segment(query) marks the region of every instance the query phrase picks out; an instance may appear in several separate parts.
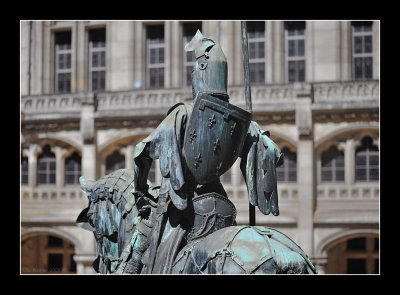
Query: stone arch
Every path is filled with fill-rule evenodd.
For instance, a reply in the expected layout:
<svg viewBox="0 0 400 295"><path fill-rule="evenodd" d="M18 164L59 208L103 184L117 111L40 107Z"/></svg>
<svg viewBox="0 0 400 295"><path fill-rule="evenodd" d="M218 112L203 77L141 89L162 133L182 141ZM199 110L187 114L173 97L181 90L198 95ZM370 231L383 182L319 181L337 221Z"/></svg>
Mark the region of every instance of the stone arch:
<svg viewBox="0 0 400 295"><path fill-rule="evenodd" d="M330 147L333 144L338 144L338 140L342 140L346 138L354 138L357 142L357 140L361 140L364 136L369 135L376 140L379 138L379 126L352 125L346 126L339 126L332 131L327 134L323 136L315 142L315 146L314 147L317 152L321 152L320 151Z"/></svg>
<svg viewBox="0 0 400 295"><path fill-rule="evenodd" d="M29 146L31 144L36 144L42 148L47 144L51 146L60 146L69 150L74 150L71 152L76 151L81 155L82 151L82 147L81 144L64 136L62 136L54 134L55 135L43 137L32 137L28 139L25 140L22 144L23 147Z"/></svg>
<svg viewBox="0 0 400 295"><path fill-rule="evenodd" d="M316 246L316 254L314 255L319 256L327 257L327 250L332 247L339 243L340 243L348 239L368 235L378 235L379 237L379 230L377 229L354 229L350 230L342 230L340 231L327 236L320 241Z"/></svg>
<svg viewBox="0 0 400 295"><path fill-rule="evenodd" d="M82 246L80 240L72 234L64 230L57 228L51 227L30 227L21 230L21 241L37 235L40 234L49 234L66 240L73 244L75 248L75 252L77 252Z"/></svg>
<svg viewBox="0 0 400 295"><path fill-rule="evenodd" d="M143 139L148 136L153 129L151 129L147 134L145 131L127 130L122 130L118 132L114 135L107 138L104 142L99 144L98 148L98 152L101 157L105 157L113 152L117 149L124 146L133 145L133 146Z"/></svg>
<svg viewBox="0 0 400 295"><path fill-rule="evenodd" d="M281 150L285 147L289 147L288 148L293 151L297 151L297 144L298 144L297 140L291 137L279 130L271 126L266 129L266 130L270 131L271 137L272 140L278 145Z"/></svg>

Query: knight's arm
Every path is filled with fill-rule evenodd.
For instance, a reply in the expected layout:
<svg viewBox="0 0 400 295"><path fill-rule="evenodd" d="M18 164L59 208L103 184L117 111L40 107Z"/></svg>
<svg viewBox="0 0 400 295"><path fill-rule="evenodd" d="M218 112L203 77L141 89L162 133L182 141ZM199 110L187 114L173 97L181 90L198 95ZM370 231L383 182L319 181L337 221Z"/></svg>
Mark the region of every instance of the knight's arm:
<svg viewBox="0 0 400 295"><path fill-rule="evenodd" d="M246 139L241 155L242 160L240 166L241 170L246 182L249 202L254 206L258 206L261 212L267 216L271 211L273 215L279 215L278 198L276 171L276 167L282 165L283 161L283 154L273 140L269 139L269 132L262 130L256 122L251 121Z"/></svg>

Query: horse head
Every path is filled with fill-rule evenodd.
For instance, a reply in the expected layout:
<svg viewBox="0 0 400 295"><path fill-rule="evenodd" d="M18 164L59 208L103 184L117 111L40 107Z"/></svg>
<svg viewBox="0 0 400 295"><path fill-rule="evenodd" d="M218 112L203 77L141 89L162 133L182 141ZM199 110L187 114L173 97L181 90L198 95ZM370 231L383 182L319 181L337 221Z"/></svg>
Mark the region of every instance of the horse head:
<svg viewBox="0 0 400 295"><path fill-rule="evenodd" d="M79 227L93 232L97 243L97 257L93 264L94 269L98 272L103 273L113 273L120 262L120 257L122 252L129 242L135 229L138 218L138 211L135 202L135 196L131 193L133 180L133 171L126 169L121 169L113 172L96 181L88 180L81 175L80 180L81 189L88 198L88 207L83 210L79 215L76 222Z"/></svg>

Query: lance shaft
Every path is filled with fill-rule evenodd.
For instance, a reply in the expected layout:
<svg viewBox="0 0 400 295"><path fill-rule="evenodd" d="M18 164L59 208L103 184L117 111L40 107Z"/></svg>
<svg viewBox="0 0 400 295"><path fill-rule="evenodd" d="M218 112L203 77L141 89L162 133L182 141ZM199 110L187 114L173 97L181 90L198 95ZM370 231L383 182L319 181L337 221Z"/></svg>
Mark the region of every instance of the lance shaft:
<svg viewBox="0 0 400 295"><path fill-rule="evenodd" d="M247 25L246 21L241 21L242 44L243 61L244 75L245 97L246 107L246 111L252 113L251 90L250 86L249 67L248 43L247 26ZM255 223L255 206L253 206L249 201L249 225L254 227Z"/></svg>

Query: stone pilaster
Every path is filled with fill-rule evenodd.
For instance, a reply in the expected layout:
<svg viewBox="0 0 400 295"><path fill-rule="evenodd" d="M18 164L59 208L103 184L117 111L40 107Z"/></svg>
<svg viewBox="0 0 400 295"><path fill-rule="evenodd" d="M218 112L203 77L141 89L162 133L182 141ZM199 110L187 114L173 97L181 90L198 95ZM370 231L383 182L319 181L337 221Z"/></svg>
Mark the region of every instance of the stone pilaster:
<svg viewBox="0 0 400 295"><path fill-rule="evenodd" d="M171 71L171 85L170 83L171 88L177 88L181 87L182 83L182 57L184 52L183 50L182 37L182 33L180 27L179 21L170 21L171 31L170 46L169 44L171 56L170 54L171 63L170 65Z"/></svg>
<svg viewBox="0 0 400 295"><path fill-rule="evenodd" d="M135 40L134 45L134 67L133 71L134 77L134 88L144 89L146 84L145 77L145 46L144 29L142 21L134 21L134 36Z"/></svg>
<svg viewBox="0 0 400 295"><path fill-rule="evenodd" d="M172 54L171 49L173 41L172 38L171 30L172 26L172 22L167 20L164 24L164 34L165 50L164 48L165 53L164 66L165 64L164 71L164 88L171 88L171 75L172 71L171 66L171 60Z"/></svg>
<svg viewBox="0 0 400 295"><path fill-rule="evenodd" d="M233 22L229 21L221 21L220 24L220 45L226 57L228 66L228 77L227 81L228 85L232 85L234 80L233 78L234 76L234 72L232 67L230 66L234 64L233 51L233 46L234 44L232 36L233 36ZM239 39L241 35L238 35ZM217 42L219 41L214 40Z"/></svg>
<svg viewBox="0 0 400 295"><path fill-rule="evenodd" d="M299 200L298 233L298 242L301 248L310 256L313 254L313 231L314 187L314 168L315 164L314 157L314 150L313 131L312 120L311 103L310 90L300 87L300 83L299 86L295 86L297 92L296 113L296 126L297 124L299 138L297 150L297 177Z"/></svg>
<svg viewBox="0 0 400 295"><path fill-rule="evenodd" d="M96 107L96 96L92 93L88 93L84 100L83 98L82 104L80 124L80 129L82 137L82 173L87 179L94 180L96 179L96 139L95 120L94 115Z"/></svg>
<svg viewBox="0 0 400 295"><path fill-rule="evenodd" d="M67 149L65 149L59 146L51 147L51 151L55 154L56 158L56 183L57 187L63 187L65 183L64 170L65 172L65 157L64 157L67 151Z"/></svg>
<svg viewBox="0 0 400 295"><path fill-rule="evenodd" d="M347 139L345 145L344 153L345 167L345 184L350 185L354 184L355 178L355 173L354 175L355 167L355 144L353 139Z"/></svg>
<svg viewBox="0 0 400 295"><path fill-rule="evenodd" d="M284 30L284 26L282 21L271 21L272 28L273 58L272 70L273 72L272 83L280 84L285 82L285 59Z"/></svg>
<svg viewBox="0 0 400 295"><path fill-rule="evenodd" d="M125 168L133 170L134 166L134 161L133 157L135 146L131 145L129 145L120 149L121 153L124 154L125 158Z"/></svg>
<svg viewBox="0 0 400 295"><path fill-rule="evenodd" d="M31 144L28 149L23 150L23 155L27 157L28 159L28 183L29 187L33 189L37 184L37 158L39 153L41 153L41 149L39 145L33 144Z"/></svg>

